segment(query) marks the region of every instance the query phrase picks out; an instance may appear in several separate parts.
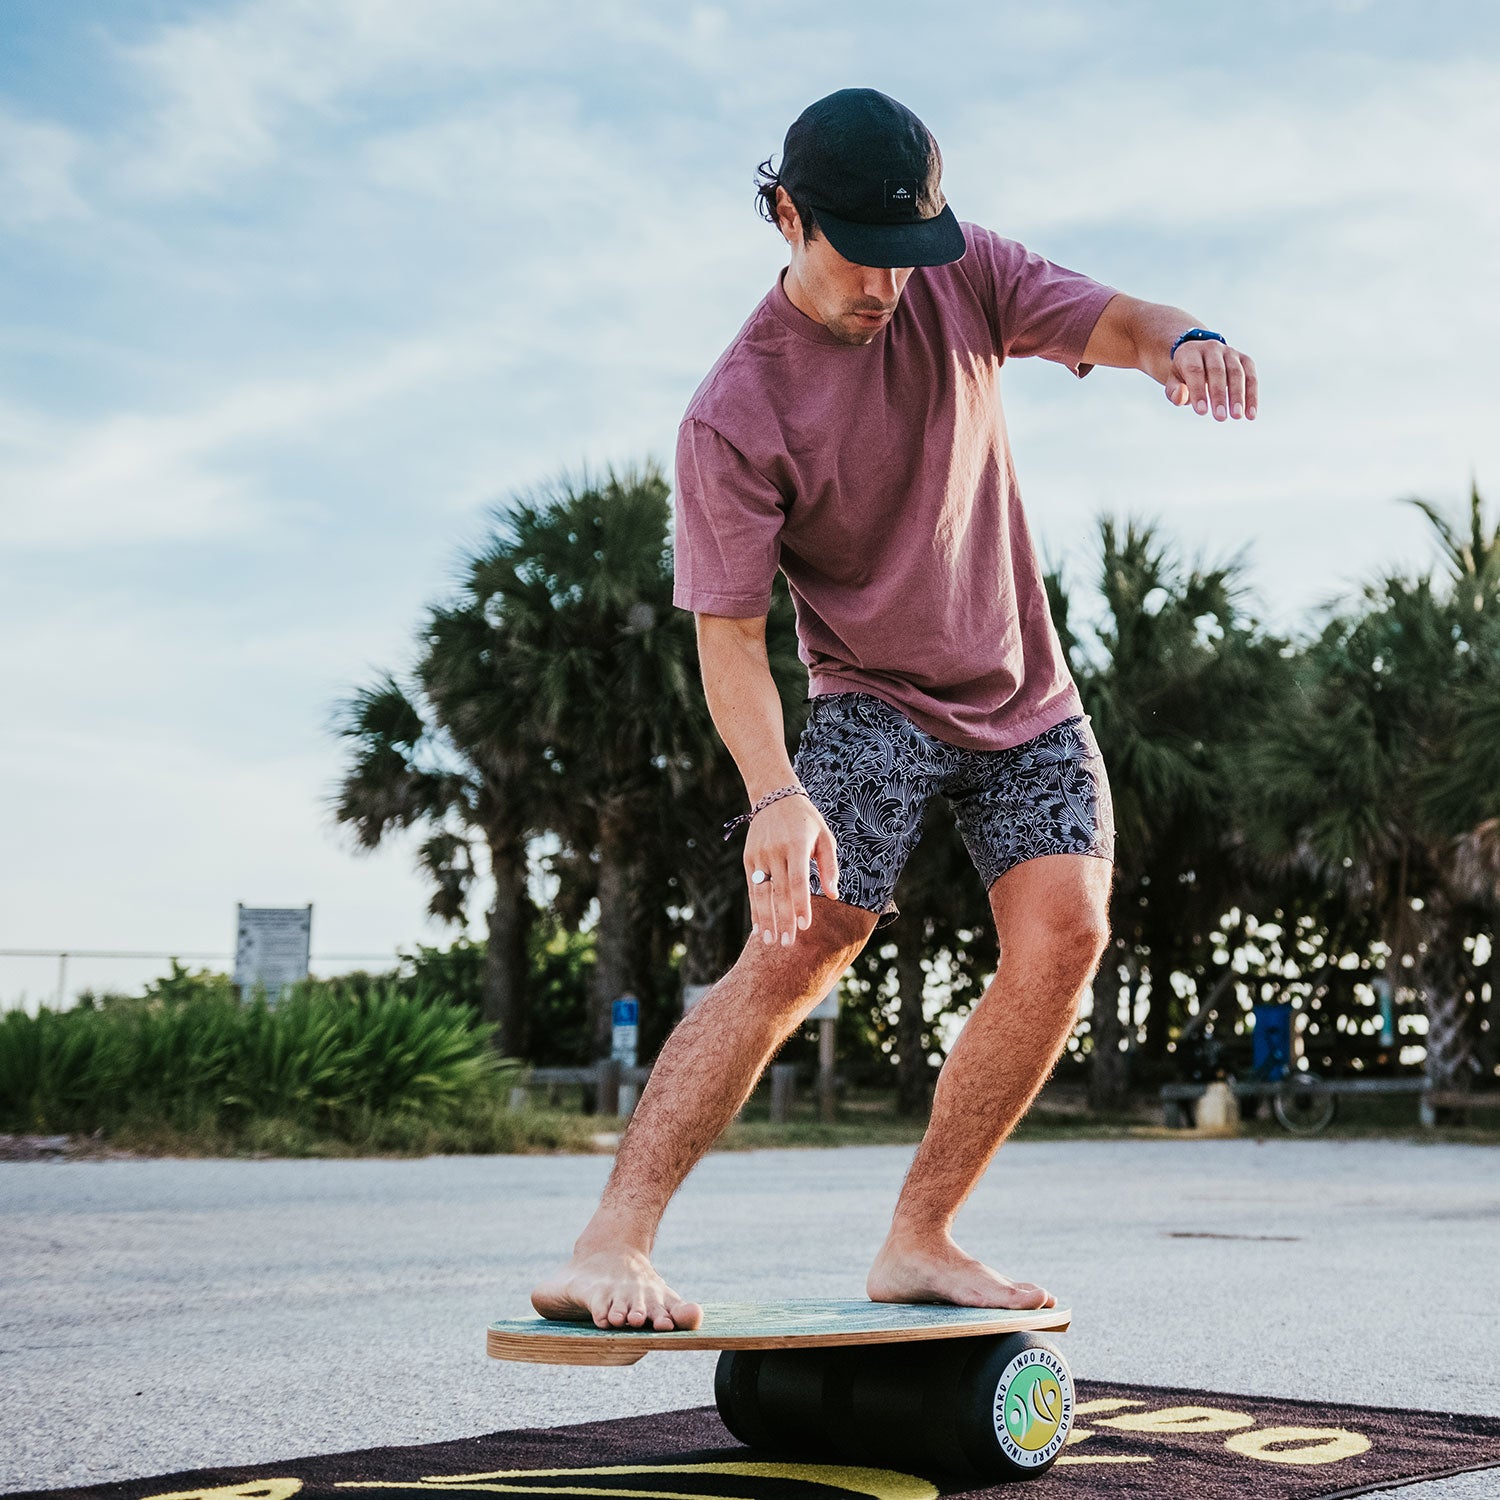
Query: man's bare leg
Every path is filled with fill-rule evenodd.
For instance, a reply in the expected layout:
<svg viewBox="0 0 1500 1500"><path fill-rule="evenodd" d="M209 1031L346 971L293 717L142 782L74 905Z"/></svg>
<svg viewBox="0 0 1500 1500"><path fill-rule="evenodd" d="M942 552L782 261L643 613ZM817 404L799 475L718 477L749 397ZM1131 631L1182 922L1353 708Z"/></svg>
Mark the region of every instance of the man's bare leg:
<svg viewBox="0 0 1500 1500"><path fill-rule="evenodd" d="M771 1057L862 948L877 920L874 913L818 895L812 899L812 923L790 946L770 945L753 936L732 968L679 1023L662 1049L621 1143L598 1209L575 1244L573 1258L532 1292L532 1305L544 1317L592 1321L600 1327L694 1328L701 1321L702 1307L678 1296L654 1270L650 1258L660 1220L677 1188L745 1102Z"/></svg>
<svg viewBox="0 0 1500 1500"><path fill-rule="evenodd" d="M1107 939L1107 908L1112 866L1095 856L1051 855L1025 862L995 881L990 894L1002 948L997 974L963 1028L940 1073L930 1124L904 1182L889 1234L868 1276L867 1293L876 1301L952 1303L965 1306L1036 1308L1055 1305L1055 1299L1037 1284L1015 1282L964 1253L951 1238L952 1221L999 1148L1033 1100L1065 1044L1084 988L1093 974Z"/></svg>

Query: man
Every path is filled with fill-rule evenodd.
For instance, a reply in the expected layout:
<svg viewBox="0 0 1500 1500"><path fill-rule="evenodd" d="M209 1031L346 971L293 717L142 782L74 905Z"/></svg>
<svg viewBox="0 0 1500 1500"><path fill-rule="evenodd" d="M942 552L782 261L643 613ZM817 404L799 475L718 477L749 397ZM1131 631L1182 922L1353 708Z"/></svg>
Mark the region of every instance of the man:
<svg viewBox="0 0 1500 1500"><path fill-rule="evenodd" d="M958 1036L938 1079L931 1118L866 1284L872 1300L1026 1308L1055 1305L1043 1286L1010 1278L960 1250L949 1234L956 1213L1056 1062L1105 944L1114 837L1107 779L1052 624L1007 445L997 376L1006 358L1045 356L1083 375L1095 364L1144 371L1173 403L1224 420L1257 414L1254 364L1182 310L1132 299L952 215L941 193L938 145L912 112L875 90L845 89L811 105L788 130L779 174L762 166L762 204L790 246L790 263L695 394L679 431L675 602L695 612L707 704L749 792L745 860L754 930L737 964L684 1018L661 1051L598 1208L566 1265L533 1292L541 1315L660 1330L697 1327L702 1309L667 1286L649 1262L657 1227L672 1194L744 1102L771 1056L896 908L890 896L931 795L946 795L989 896L1002 950L998 972ZM793 766L765 647L765 620L778 567L791 587L813 703Z"/></svg>

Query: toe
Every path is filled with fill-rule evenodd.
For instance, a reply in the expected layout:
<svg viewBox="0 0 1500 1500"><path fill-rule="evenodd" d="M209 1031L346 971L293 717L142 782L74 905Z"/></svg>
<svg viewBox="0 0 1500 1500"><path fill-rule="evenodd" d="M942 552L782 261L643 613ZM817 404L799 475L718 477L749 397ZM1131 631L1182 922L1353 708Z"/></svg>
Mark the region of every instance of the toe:
<svg viewBox="0 0 1500 1500"><path fill-rule="evenodd" d="M703 1310L700 1304L674 1297L666 1306L675 1328L686 1330L696 1329L702 1324Z"/></svg>

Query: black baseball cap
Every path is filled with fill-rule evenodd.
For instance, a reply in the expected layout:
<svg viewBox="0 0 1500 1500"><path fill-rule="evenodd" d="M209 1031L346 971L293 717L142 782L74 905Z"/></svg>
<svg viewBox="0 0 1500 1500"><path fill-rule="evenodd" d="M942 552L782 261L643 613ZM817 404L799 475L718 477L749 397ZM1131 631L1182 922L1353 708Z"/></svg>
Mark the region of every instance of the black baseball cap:
<svg viewBox="0 0 1500 1500"><path fill-rule="evenodd" d="M966 249L963 233L940 188L942 160L936 140L914 113L884 93L868 88L842 89L813 103L793 122L786 135L778 181L792 197L815 210L817 225L840 255L854 263L885 268L941 265L961 259Z"/></svg>

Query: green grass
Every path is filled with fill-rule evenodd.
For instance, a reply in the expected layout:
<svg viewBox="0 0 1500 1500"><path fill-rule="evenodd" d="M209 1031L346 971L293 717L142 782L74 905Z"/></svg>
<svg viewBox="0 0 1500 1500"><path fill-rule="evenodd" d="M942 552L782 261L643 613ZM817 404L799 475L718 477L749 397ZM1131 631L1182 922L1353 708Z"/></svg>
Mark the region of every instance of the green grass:
<svg viewBox="0 0 1500 1500"><path fill-rule="evenodd" d="M412 1116L371 1116L333 1134L292 1118L260 1117L233 1131L209 1123L195 1129L144 1117L124 1120L101 1145L146 1156L171 1157L242 1157L313 1158L410 1157L451 1154L528 1154L558 1152L586 1153L596 1149L592 1138L599 1124L582 1116L544 1111L509 1112L499 1098L482 1099L441 1120Z"/></svg>

